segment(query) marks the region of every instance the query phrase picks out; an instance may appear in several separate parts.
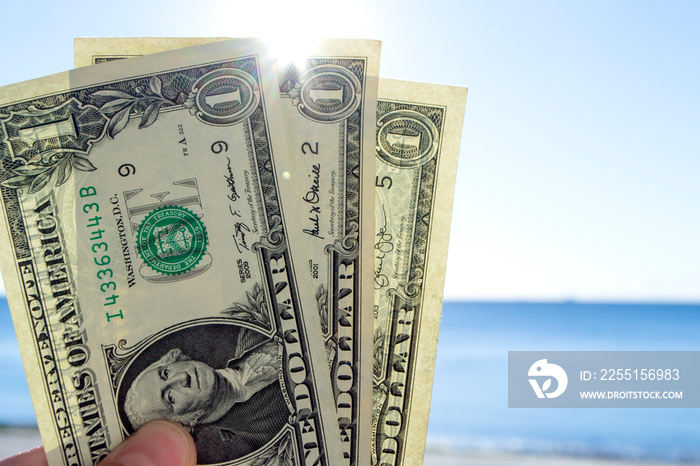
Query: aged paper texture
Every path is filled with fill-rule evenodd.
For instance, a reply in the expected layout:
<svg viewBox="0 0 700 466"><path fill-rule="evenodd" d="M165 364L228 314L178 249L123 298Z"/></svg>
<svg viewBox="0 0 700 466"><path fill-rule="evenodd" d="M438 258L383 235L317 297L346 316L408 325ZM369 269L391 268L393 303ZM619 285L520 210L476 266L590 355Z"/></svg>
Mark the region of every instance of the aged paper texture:
<svg viewBox="0 0 700 466"><path fill-rule="evenodd" d="M375 169L374 162L375 121L379 44L371 41L329 41L321 41L316 49L304 53L304 59L280 65L278 70L283 113L290 150L296 169L292 177L297 183L297 197L293 203L299 210L299 222L291 227L297 234L291 238L307 245L306 263L314 288L306 297L317 304L330 365L345 465L366 465L370 454L373 342L372 289L374 211L373 194Z"/></svg>
<svg viewBox="0 0 700 466"><path fill-rule="evenodd" d="M466 88L461 88L381 79L380 83L377 114L376 177L374 300L375 329L372 464L399 465L422 464L429 417L431 394L441 310L453 194L466 96Z"/></svg>

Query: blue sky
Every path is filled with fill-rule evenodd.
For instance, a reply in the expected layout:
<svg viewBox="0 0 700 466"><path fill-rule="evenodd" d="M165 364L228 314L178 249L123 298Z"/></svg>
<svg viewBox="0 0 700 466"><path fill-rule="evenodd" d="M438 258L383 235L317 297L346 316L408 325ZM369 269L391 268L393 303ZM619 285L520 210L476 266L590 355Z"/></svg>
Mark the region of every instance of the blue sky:
<svg viewBox="0 0 700 466"><path fill-rule="evenodd" d="M273 2L203 1L44 2L31 1L3 3L1 85L66 70L73 65L73 37L134 36L271 36L282 39L312 37L359 37L383 40L381 75L393 78L466 86L469 90L458 175L445 293L448 299L494 299L626 301L700 301L700 247L700 218L695 204L700 197L699 125L700 121L700 89L697 85L700 36L697 26L700 8L697 2L603 1L374 1L342 2L320 1Z"/></svg>

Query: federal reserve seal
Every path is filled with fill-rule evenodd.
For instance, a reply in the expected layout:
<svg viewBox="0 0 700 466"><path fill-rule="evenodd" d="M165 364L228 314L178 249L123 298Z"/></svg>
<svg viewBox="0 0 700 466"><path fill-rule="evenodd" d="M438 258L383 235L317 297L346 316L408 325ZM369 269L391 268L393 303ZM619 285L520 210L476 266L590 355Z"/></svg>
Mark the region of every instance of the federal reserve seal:
<svg viewBox="0 0 700 466"><path fill-rule="evenodd" d="M154 210L143 220L137 232L137 250L148 267L162 274L172 275L186 272L195 267L205 254L208 242L206 228L201 220L191 211L185 208L177 206L166 206Z"/></svg>

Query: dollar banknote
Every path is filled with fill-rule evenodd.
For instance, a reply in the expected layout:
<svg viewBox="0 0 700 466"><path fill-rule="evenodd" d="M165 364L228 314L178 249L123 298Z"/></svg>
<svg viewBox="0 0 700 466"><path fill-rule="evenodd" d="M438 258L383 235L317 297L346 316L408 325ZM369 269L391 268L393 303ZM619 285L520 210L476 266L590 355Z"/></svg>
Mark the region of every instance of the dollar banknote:
<svg viewBox="0 0 700 466"><path fill-rule="evenodd" d="M311 288L307 265L297 263L289 242L289 225L296 222L297 212L286 211L280 200L296 195L287 175L291 172L274 65L266 48L254 41L237 40L82 69L0 89L0 164L2 272L44 446L51 465L96 465L129 434L154 417L179 421L193 432L200 464L261 465L340 464L342 456L327 360L317 308L304 307L299 290Z"/></svg>
<svg viewBox="0 0 700 466"><path fill-rule="evenodd" d="M375 324L372 464L389 465L413 465L422 463L429 417L432 386L440 318L453 194L467 89L461 88L381 79L379 86L376 137L376 192L374 252L374 310Z"/></svg>
<svg viewBox="0 0 700 466"><path fill-rule="evenodd" d="M428 423L435 357L439 327L452 202L467 89L454 87L381 79L379 84L376 132L376 165L373 182L376 195L373 247L374 268L372 276L374 311L373 397L371 455L372 464L418 464L422 462ZM76 67L113 59L219 39L149 39L143 41L128 39L76 39Z"/></svg>
<svg viewBox="0 0 700 466"><path fill-rule="evenodd" d="M373 343L371 306L373 298L372 277L373 272L372 235L374 228L374 207L372 200L374 181L374 146L377 82L379 63L379 44L365 41L325 41L299 59L287 64L279 63L278 71L283 113L288 132L289 150L294 154L297 189L295 204L299 209L300 222L294 225L299 240L307 245L306 258L314 289L307 297L318 307L323 335L329 359L345 465L366 465L370 454Z"/></svg>
<svg viewBox="0 0 700 466"><path fill-rule="evenodd" d="M278 78L289 151L294 167L289 177L296 186L295 196L281 201L298 212L298 221L290 225L290 242L306 247L303 262L314 287L301 293L306 306L317 306L320 316L323 336L328 355L339 424L343 464L352 465L366 464L370 456L371 409L372 405L373 319L371 312L373 297L374 182L375 178L374 151L376 95L379 60L379 43L359 40L325 40L295 51L292 57L280 57L278 61ZM106 38L102 39L76 39L76 67L218 40L209 38Z"/></svg>
<svg viewBox="0 0 700 466"><path fill-rule="evenodd" d="M110 38L75 38L74 43L74 63L76 68L136 57L144 55L168 51L230 40L232 38L212 37L207 38L191 37L166 37L162 38L156 37L138 38L112 37Z"/></svg>

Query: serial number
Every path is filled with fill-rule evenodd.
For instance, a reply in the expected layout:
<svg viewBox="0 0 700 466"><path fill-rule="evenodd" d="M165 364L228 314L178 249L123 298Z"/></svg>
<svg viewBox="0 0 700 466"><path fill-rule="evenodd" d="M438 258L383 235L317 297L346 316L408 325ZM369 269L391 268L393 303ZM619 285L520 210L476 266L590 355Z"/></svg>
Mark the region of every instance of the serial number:
<svg viewBox="0 0 700 466"><path fill-rule="evenodd" d="M100 221L104 218L96 215L100 210L100 205L96 202L90 202L90 200L86 200L81 209L85 215L95 215L87 220L84 228L89 229L91 246L90 248L94 255L93 262L98 268L95 276L102 282L99 286L99 290L105 295L105 298L103 306L107 307L116 305L119 297L116 293L117 289L117 283L111 280L114 274L111 268L106 268L111 262L111 257L108 253L109 247L107 243L102 241L105 230L100 227ZM79 189L80 199L90 198L97 195L96 187L90 186ZM107 322L111 322L115 318L123 319L124 317L122 308L118 312L112 311L105 312Z"/></svg>
<svg viewBox="0 0 700 466"><path fill-rule="evenodd" d="M655 381L653 380L668 381L673 380L675 381L680 379L679 369L602 369L600 380L617 381L627 380ZM585 380L583 374L584 370L582 373L582 380Z"/></svg>

